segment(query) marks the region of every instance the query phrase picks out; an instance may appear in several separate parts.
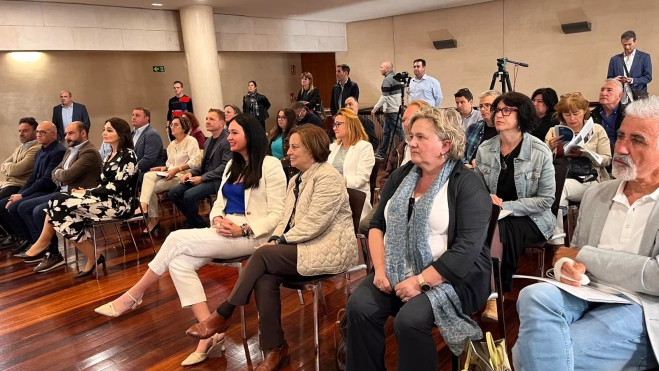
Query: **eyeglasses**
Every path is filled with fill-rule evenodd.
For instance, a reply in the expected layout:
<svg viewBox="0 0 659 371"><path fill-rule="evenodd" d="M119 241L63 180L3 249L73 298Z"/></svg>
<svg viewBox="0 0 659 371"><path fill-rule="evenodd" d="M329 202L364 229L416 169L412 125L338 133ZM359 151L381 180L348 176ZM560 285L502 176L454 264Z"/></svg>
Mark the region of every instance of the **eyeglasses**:
<svg viewBox="0 0 659 371"><path fill-rule="evenodd" d="M489 109L493 106L490 104L481 104L479 105L479 109L481 109L481 110L485 108Z"/></svg>
<svg viewBox="0 0 659 371"><path fill-rule="evenodd" d="M502 116L510 116L511 113L514 112L518 111L518 109L514 107L503 107L502 109L496 108L492 109L492 115L495 116L496 116L497 113L501 112L502 114Z"/></svg>
<svg viewBox="0 0 659 371"><path fill-rule="evenodd" d="M580 92L572 92L560 96L560 100L561 99L569 97L578 97L582 96L582 93Z"/></svg>
<svg viewBox="0 0 659 371"><path fill-rule="evenodd" d="M336 128L340 126L345 124L345 122L334 122L332 126L334 127L332 128Z"/></svg>
<svg viewBox="0 0 659 371"><path fill-rule="evenodd" d="M177 127L181 127L181 125L179 124L172 123L174 124L170 124L171 129L172 128Z"/></svg>
<svg viewBox="0 0 659 371"><path fill-rule="evenodd" d="M37 130L36 133L38 135L45 135L49 133L49 131L41 130Z"/></svg>

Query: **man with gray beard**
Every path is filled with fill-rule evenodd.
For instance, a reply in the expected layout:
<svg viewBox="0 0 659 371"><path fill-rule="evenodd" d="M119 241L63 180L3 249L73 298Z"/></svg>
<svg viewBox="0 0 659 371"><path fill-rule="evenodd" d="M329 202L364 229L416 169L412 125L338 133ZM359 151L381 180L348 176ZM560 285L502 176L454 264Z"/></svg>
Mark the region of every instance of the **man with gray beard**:
<svg viewBox="0 0 659 371"><path fill-rule="evenodd" d="M587 274L592 285L628 300L629 304L600 304L590 303L565 292L550 283L541 283L528 286L520 292L517 307L520 323L518 340L513 349L514 370L643 370L657 367L656 356L659 352L659 265L656 258L659 253L659 202L659 97L652 96L647 99L635 101L626 108L626 116L618 130L613 160L613 174L617 179L592 186L583 196L577 228L570 247L560 247L555 254L554 262L562 258L573 259L561 265L561 283L580 287L581 274Z"/></svg>

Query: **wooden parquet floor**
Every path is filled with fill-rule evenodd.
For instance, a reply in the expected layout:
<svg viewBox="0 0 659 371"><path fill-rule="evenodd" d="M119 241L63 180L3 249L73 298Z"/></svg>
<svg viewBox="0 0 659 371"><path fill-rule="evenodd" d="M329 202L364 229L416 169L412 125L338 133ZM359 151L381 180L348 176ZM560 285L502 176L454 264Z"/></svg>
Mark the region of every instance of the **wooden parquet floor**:
<svg viewBox="0 0 659 371"><path fill-rule="evenodd" d="M172 281L167 274L145 294L143 304L135 310L112 320L92 312L94 308L112 300L131 286L143 275L153 255L148 239L137 238L141 229L136 225L131 228L137 239L139 254L136 253L126 227L121 231L127 248L125 253L112 226L106 227L107 245L101 234L97 232L99 249L107 257L107 270L101 270L98 282L93 276L77 279L72 278L76 271L73 250L69 249L69 265L39 275L32 272L33 266L12 257L8 250L0 250L0 370L252 370L263 361L257 338L257 315L253 301L246 307L247 325L247 341L241 339L239 310L235 312L234 324L227 333L227 348L224 356L211 358L195 366L183 367L179 365L196 347L195 340L185 335L185 330L195 321L191 311L182 308ZM281 370L314 370L313 329L313 311L310 292L304 293L307 302L302 306L295 291L282 289L282 322L291 353L291 364ZM323 286L329 315L319 314L321 370L335 371L333 335L337 313L345 304L348 292L360 283L365 273L353 274L350 281L339 275L324 281ZM198 271L211 306L215 307L228 296L237 278L237 270L207 266ZM532 282L517 282L514 291L506 296L505 311L508 345L514 344L519 324L515 307L517 294L522 285ZM388 369L396 370L396 343L391 319L386 326L387 344L386 360ZM435 331L441 370L450 370L451 357L448 349ZM162 227L156 242L157 249L173 226L170 207L161 220ZM536 275L536 257L523 256L519 273ZM496 325L481 323L482 328L498 336Z"/></svg>

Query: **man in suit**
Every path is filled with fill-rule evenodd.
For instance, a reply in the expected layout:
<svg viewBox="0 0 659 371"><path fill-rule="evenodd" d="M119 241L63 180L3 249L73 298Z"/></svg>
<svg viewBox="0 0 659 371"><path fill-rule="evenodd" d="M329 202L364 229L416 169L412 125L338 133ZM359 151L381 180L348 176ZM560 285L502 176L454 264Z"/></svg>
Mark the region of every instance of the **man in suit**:
<svg viewBox="0 0 659 371"><path fill-rule="evenodd" d="M98 151L94 145L88 141L88 132L86 126L83 122L75 121L66 128L66 140L68 147L61 162L51 173L52 179L59 187L55 192L69 192L78 188L90 189L99 185L103 163ZM49 271L65 264L58 248L58 239L56 235L52 237L49 244L39 246L37 242L42 232L46 216L45 209L53 193L23 201L17 208L18 214L13 216L18 220L32 247L25 252L16 256L24 259L25 264L39 263L34 272L41 273Z"/></svg>
<svg viewBox="0 0 659 371"><path fill-rule="evenodd" d="M634 31L626 31L621 36L621 41L624 52L613 56L610 60L608 69L607 78L614 78L621 82L624 86L625 90L623 97L623 104L633 101L633 92L647 92L647 84L652 81L652 67L650 55L635 48L636 39L636 35Z"/></svg>
<svg viewBox="0 0 659 371"><path fill-rule="evenodd" d="M517 304L520 322L519 336L513 350L514 370L595 370L652 369L658 366L656 357L659 353L659 266L657 261L659 242L656 236L659 232L659 98L652 96L632 103L626 109L626 115L618 132L613 165L613 174L616 180L599 183L587 190L581 202L578 224L570 248L559 247L554 257L555 261L565 257L573 260L562 264L560 281L568 285L580 287L581 275L587 272L592 285L628 300L628 305L591 303L570 294L549 283L540 283L526 287L520 292Z"/></svg>
<svg viewBox="0 0 659 371"><path fill-rule="evenodd" d="M53 107L52 123L54 123L57 129L57 140L61 142L64 140L64 128L75 121L82 121L86 126L88 131L91 125L88 113L85 105L78 103L72 102L72 92L64 90L60 94L60 98L61 104Z"/></svg>
<svg viewBox="0 0 659 371"><path fill-rule="evenodd" d="M137 166L140 171L140 183L144 174L154 167L165 165L165 154L163 150L163 142L157 130L150 126L150 110L144 107L138 107L133 110L132 115L131 122L134 128L133 135L134 150L138 160Z"/></svg>
<svg viewBox="0 0 659 371"><path fill-rule="evenodd" d="M180 183L169 191L169 198L186 217L188 228L203 228L208 227L208 223L203 220L199 214L199 201L218 192L227 162L231 159L232 153L227 139L228 135L225 129L225 117L224 112L218 109L210 109L206 117L206 129L213 135L205 142L204 155L199 168L193 170L181 178Z"/></svg>
<svg viewBox="0 0 659 371"><path fill-rule="evenodd" d="M8 227L7 232L11 235L6 242L12 246L12 253L16 254L27 250L30 245L29 236L22 222L18 207L27 200L54 193L57 187L52 179L52 172L62 160L66 150L62 144L57 140L57 129L52 122L41 122L37 128L37 141L41 146L35 157L33 172L28 180L18 192L5 199L0 200L0 217Z"/></svg>

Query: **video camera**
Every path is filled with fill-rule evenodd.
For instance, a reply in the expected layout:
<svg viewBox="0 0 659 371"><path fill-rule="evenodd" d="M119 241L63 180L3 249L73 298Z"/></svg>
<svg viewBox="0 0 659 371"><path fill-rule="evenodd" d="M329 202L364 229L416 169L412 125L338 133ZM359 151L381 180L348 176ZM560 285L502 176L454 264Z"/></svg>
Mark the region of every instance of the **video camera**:
<svg viewBox="0 0 659 371"><path fill-rule="evenodd" d="M411 82L411 77L410 77L408 72L404 71L405 72L400 72L394 75L393 79L405 85L405 86L409 86L410 80Z"/></svg>

